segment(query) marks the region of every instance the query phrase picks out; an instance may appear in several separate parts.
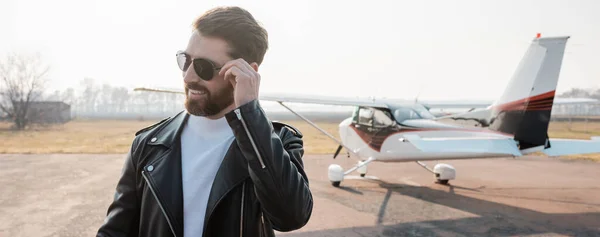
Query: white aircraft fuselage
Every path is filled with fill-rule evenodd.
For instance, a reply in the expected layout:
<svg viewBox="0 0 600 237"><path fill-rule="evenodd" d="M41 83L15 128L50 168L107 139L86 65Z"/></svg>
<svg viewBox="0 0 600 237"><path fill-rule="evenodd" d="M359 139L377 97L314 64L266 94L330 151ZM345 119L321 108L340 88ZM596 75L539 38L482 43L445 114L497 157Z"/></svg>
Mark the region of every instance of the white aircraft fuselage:
<svg viewBox="0 0 600 237"><path fill-rule="evenodd" d="M365 160L371 157L380 162L399 162L473 158L492 157L507 157L506 153L480 152L424 152L408 141L408 137L416 135L421 138L443 138L447 140L460 137L463 142L465 138L498 138L513 139L512 135L490 130L486 128L473 128L450 125L427 119L417 119L407 120L400 124L395 123L391 125L378 127L362 124L350 117L339 123L339 133L342 143L353 150L350 154L356 158L361 160Z"/></svg>

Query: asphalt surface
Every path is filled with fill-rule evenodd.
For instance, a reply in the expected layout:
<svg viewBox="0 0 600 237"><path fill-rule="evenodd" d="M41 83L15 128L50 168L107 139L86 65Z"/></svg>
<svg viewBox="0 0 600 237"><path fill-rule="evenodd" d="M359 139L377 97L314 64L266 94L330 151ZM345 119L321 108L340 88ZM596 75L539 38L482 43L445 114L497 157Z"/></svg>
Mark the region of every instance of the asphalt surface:
<svg viewBox="0 0 600 237"><path fill-rule="evenodd" d="M586 161L573 161L532 157L521 159L502 158L498 159L449 161L457 170L457 178L448 185L434 184L433 175L415 163L373 163L369 165L367 177L351 176L344 180L339 188L333 187L327 179L327 166L334 162L349 170L356 160L340 157L334 160L329 156L307 155L304 160L315 202L313 214L309 223L302 229L277 235L290 237L309 236L551 236L600 236L600 164ZM103 220L123 163L124 155L0 155L0 236L93 236ZM435 162L425 162L433 167Z"/></svg>

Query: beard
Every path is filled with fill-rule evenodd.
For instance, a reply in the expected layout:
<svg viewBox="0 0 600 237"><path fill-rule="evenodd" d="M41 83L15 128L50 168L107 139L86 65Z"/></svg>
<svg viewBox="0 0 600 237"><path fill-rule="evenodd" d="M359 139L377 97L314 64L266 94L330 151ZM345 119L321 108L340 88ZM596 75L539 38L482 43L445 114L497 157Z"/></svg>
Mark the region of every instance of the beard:
<svg viewBox="0 0 600 237"><path fill-rule="evenodd" d="M189 113L196 116L212 116L217 114L222 111L233 103L234 103L234 97L233 88L230 84L224 88L220 90L211 92L205 87L197 83L190 83L184 85L185 91L185 107L188 112ZM189 89L200 91L207 93L198 98L190 98Z"/></svg>

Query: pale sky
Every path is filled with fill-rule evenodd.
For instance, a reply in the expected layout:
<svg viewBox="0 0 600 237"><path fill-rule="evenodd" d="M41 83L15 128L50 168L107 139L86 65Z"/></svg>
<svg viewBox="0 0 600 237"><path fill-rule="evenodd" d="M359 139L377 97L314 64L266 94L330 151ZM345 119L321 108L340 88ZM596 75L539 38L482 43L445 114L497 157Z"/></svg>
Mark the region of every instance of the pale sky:
<svg viewBox="0 0 600 237"><path fill-rule="evenodd" d="M88 77L117 86L181 87L182 79L175 60L175 52L186 47L193 20L209 8L222 5L236 5L246 8L265 26L269 34L270 48L259 71L262 75L261 92L282 92L353 96L380 96L412 99L420 92L420 99L495 99L503 90L533 37L539 32L544 36L570 35L558 88L559 93L574 87L600 88L600 68L597 63L600 52L600 0L558 0L438 1L258 1L221 1L199 0L194 1L136 0L1 0L0 5L0 55L13 51L40 52L45 60L52 66L51 77L53 89L63 89L69 86L78 86L82 78Z"/></svg>

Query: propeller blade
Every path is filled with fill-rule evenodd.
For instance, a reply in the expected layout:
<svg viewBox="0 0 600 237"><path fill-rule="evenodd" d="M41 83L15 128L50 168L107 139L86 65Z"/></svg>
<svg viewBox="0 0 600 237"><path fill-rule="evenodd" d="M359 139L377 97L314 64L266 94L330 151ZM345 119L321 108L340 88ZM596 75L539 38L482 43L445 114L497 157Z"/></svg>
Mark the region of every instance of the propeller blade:
<svg viewBox="0 0 600 237"><path fill-rule="evenodd" d="M342 148L342 147L343 146L339 145L333 157L335 159L337 155L338 155Z"/></svg>

